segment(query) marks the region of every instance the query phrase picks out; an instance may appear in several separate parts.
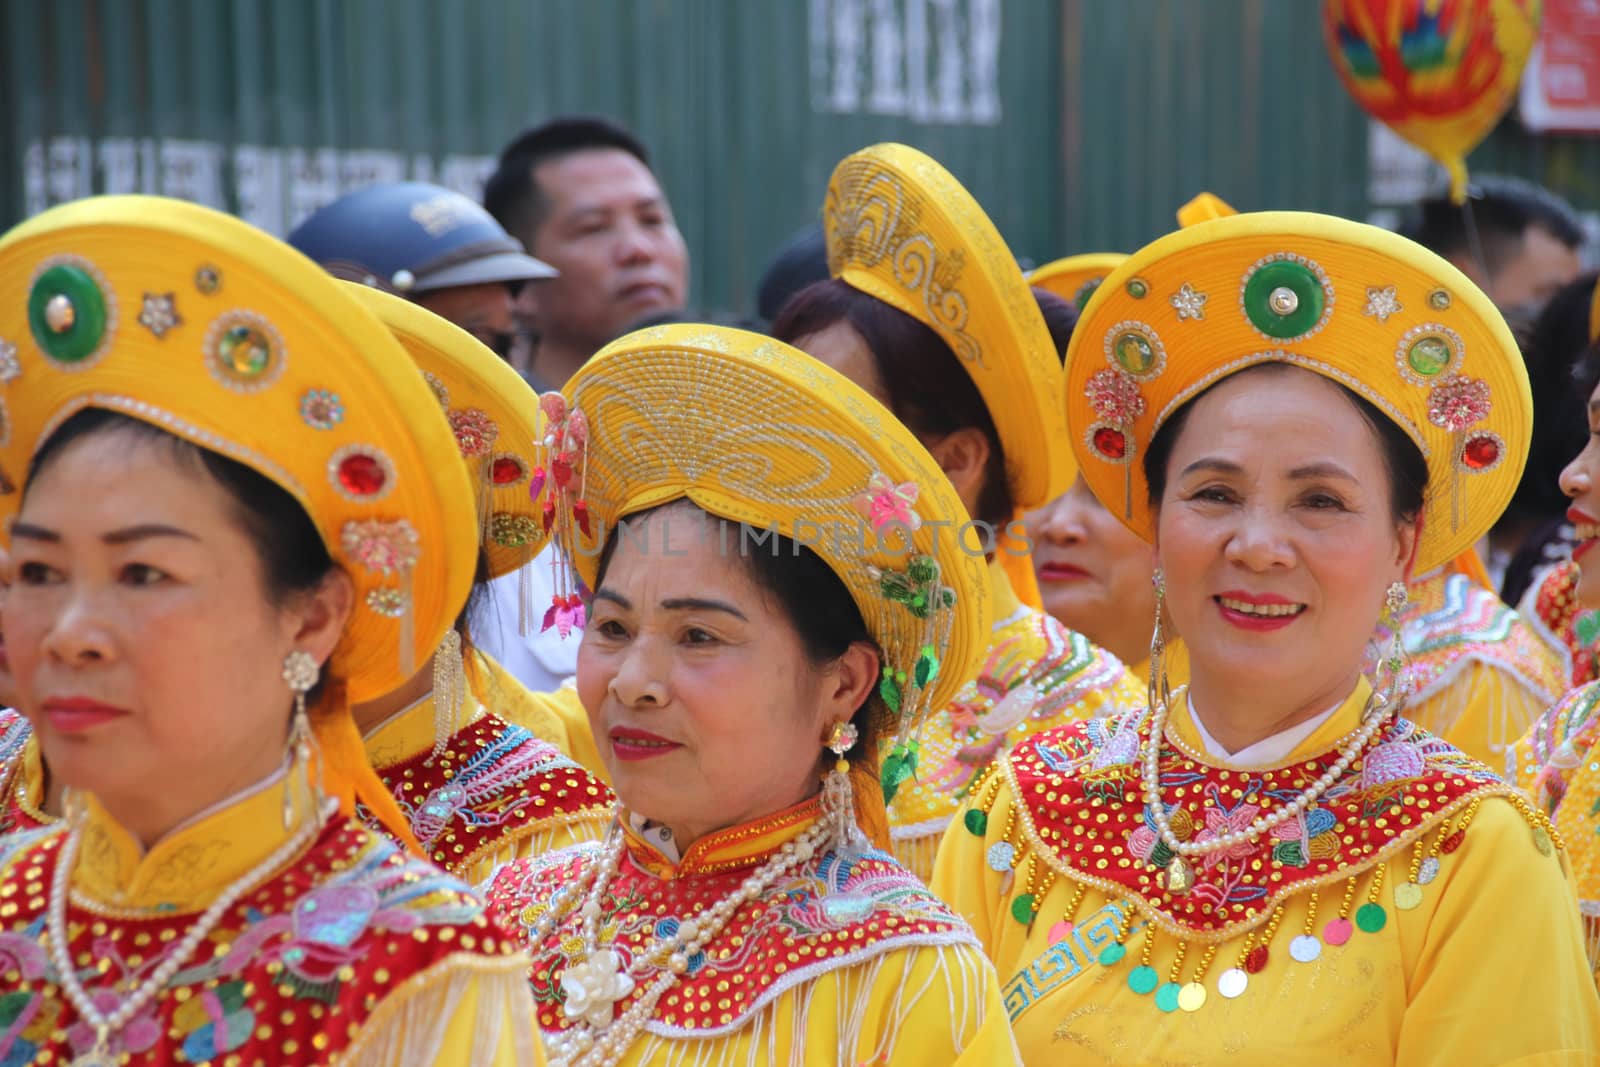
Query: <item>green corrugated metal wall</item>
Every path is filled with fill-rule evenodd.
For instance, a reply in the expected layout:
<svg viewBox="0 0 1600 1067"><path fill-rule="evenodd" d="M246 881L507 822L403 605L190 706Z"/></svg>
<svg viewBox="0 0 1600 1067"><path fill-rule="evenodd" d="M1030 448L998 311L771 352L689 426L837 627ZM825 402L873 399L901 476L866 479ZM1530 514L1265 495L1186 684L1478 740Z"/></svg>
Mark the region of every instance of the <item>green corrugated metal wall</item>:
<svg viewBox="0 0 1600 1067"><path fill-rule="evenodd" d="M906 140L943 160L981 199L1020 256L1038 261L1071 251L1132 248L1169 227L1177 204L1206 188L1244 208L1299 207L1367 214L1367 121L1343 95L1321 46L1314 0L434 0L3 0L0 219L13 220L58 200L110 189L158 190L210 201L281 233L317 204L366 179L424 174L470 190L499 146L523 127L558 111L601 111L634 126L651 145L695 257L697 304L745 311L771 250L818 211L828 172L843 154L878 139ZM1544 178L1586 207L1600 206L1600 149L1594 141L1530 139L1509 122L1471 162Z"/></svg>

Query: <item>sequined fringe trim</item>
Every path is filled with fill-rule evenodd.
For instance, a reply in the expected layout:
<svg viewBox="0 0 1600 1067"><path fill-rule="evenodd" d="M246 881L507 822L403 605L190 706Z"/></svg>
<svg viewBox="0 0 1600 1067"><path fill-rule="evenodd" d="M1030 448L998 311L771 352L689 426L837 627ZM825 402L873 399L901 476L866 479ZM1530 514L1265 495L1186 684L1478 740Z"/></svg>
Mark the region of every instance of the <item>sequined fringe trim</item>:
<svg viewBox="0 0 1600 1067"><path fill-rule="evenodd" d="M526 956L520 953L497 959L457 952L394 987L368 1018L345 1052L334 1061L340 1067L383 1067L403 1063L432 1063L444 1058L469 1063L532 1067L536 1063L535 1028L529 1019ZM471 1020L450 1033L458 1011L464 1002L474 1005ZM471 1034L472 1045L469 1050L446 1049L446 1039Z"/></svg>

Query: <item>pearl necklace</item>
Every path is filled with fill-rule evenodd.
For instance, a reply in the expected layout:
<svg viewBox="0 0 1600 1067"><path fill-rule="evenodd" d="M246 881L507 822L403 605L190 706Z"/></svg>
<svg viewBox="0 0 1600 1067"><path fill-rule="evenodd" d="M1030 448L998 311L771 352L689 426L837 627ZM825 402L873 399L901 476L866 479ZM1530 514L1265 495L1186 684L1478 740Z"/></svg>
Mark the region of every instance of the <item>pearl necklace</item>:
<svg viewBox="0 0 1600 1067"><path fill-rule="evenodd" d="M537 949L569 914L568 905L582 893L586 882L593 879L582 905L584 962L567 966L562 987L571 979L585 987L581 1001L569 987L565 1010L574 1027L549 1039L553 1067L609 1067L617 1062L638 1037L661 996L689 969L689 960L712 942L742 905L760 899L782 874L810 860L831 834L826 819L782 847L736 890L693 919L683 918L672 936L657 938L648 950L637 955L631 968L623 969L614 949L598 946L603 894L619 868L625 848L619 824L614 822L595 864L585 875L559 889L533 928L530 944ZM646 964L665 959L666 968L620 1017L611 1018L616 1005L635 990L634 975Z"/></svg>
<svg viewBox="0 0 1600 1067"><path fill-rule="evenodd" d="M94 1048L72 1060L73 1067L110 1067L121 1060L109 1047L110 1036L128 1024L162 990L234 904L280 868L308 845L337 807L337 801L330 798L296 834L239 879L227 886L145 981L109 1015L103 1015L94 1004L77 975L69 953L66 924L66 900L70 876L81 842L82 824L72 826L62 847L53 877L47 917L51 957L62 986L80 1016L96 1031Z"/></svg>
<svg viewBox="0 0 1600 1067"><path fill-rule="evenodd" d="M1309 808L1336 783L1371 739L1391 718L1390 703L1385 695L1374 691L1364 712L1362 725L1351 734L1335 763L1294 799L1268 814L1256 817L1247 829L1228 832L1207 841L1181 842L1172 830L1166 808L1161 799L1159 779L1160 755L1169 708L1166 702L1158 702L1152 714L1150 739L1143 754L1142 781L1145 804L1151 812L1160 839L1174 857L1167 866L1167 889L1175 895L1185 895L1194 885L1194 873L1184 857L1209 854L1254 841Z"/></svg>

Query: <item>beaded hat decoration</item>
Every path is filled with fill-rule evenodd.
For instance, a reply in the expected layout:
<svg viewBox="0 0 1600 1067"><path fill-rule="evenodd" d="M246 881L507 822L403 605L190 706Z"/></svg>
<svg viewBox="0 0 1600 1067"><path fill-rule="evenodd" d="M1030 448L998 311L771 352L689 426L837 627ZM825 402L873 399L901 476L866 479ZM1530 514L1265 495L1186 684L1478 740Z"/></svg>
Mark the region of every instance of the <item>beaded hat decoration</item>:
<svg viewBox="0 0 1600 1067"><path fill-rule="evenodd" d="M531 561L539 514L533 498L539 488L536 477L540 440L537 393L507 363L465 330L412 302L354 282L339 283L373 312L413 358L454 435L455 452L461 456L478 502L476 512L492 579L511 573Z"/></svg>
<svg viewBox="0 0 1600 1067"><path fill-rule="evenodd" d="M185 202L145 196L105 196L64 204L21 224L0 239L0 349L7 353L0 382L0 519L15 515L22 476L37 448L72 414L89 406L119 412L251 467L288 491L308 513L333 558L355 583L356 607L329 665L350 703L370 700L396 689L431 655L471 589L474 559L451 546L473 543L472 493L462 466L436 461L453 448L450 429L425 382L383 325L315 264L286 245L230 216ZM356 788L374 813L399 812L366 763L348 713L314 717L327 761L325 783L350 810ZM427 581L408 580L424 567Z"/></svg>
<svg viewBox="0 0 1600 1067"><path fill-rule="evenodd" d="M1044 289L1074 304L1082 312L1090 298L1109 273L1128 257L1122 253L1088 253L1058 259L1037 268L1026 277L1031 286Z"/></svg>
<svg viewBox="0 0 1600 1067"><path fill-rule="evenodd" d="M587 506L583 522L561 517L550 527L586 582L594 583L602 547L626 516L685 497L707 513L742 525L727 540L730 555L742 550L734 539L748 537L746 552L773 551L760 541L772 531L808 544L844 582L885 657L879 692L898 729L896 750L905 749L925 713L948 702L983 662L992 616L984 556L959 536L968 514L937 463L910 432L864 390L806 354L759 334L708 325L673 325L636 332L614 342L589 360L563 391L567 417L586 415L586 442L568 492ZM557 491L553 477L544 489L547 496Z"/></svg>
<svg viewBox="0 0 1600 1067"><path fill-rule="evenodd" d="M1506 323L1489 299L1460 270L1417 244L1377 227L1314 213L1268 212L1227 215L1219 212L1136 251L1104 281L1085 310L1068 349L1064 406L1081 469L1094 494L1144 540L1153 540L1154 522L1141 458L1155 432L1190 399L1229 375L1266 362L1288 363L1321 374L1361 395L1401 428L1421 449L1430 473L1415 568L1421 574L1455 557L1478 540L1504 510L1525 466L1532 428L1530 391L1522 358Z"/></svg>
<svg viewBox="0 0 1600 1067"><path fill-rule="evenodd" d="M974 381L996 425L1019 510L1039 507L1066 491L1076 477L1061 410L1053 400L1059 390L1060 361L1031 289L997 229L970 193L935 160L905 145L880 143L845 158L832 173L824 204L824 225L830 274L926 324L945 341Z"/></svg>

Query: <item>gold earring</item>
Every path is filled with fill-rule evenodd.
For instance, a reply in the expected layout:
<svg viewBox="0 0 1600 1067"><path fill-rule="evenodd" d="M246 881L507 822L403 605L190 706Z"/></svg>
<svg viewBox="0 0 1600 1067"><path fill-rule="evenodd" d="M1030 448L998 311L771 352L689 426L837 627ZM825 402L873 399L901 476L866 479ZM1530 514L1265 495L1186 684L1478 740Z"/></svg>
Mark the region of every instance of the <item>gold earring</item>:
<svg viewBox="0 0 1600 1067"><path fill-rule="evenodd" d="M305 776L306 793L311 793L310 782L311 733L306 705L307 693L316 685L321 671L314 657L301 650L293 650L285 657L282 673L283 679L295 696L295 706L287 745L290 767L285 776L283 824L287 831L294 823L294 779L297 766Z"/></svg>
<svg viewBox="0 0 1600 1067"><path fill-rule="evenodd" d="M859 731L852 722L844 721L833 725L823 746L835 755L835 763L825 780L821 801L824 817L831 827L830 835L840 856L859 854L866 849L855 816L854 792L850 777L850 765L845 756L859 741Z"/></svg>
<svg viewBox="0 0 1600 1067"><path fill-rule="evenodd" d="M1403 638L1403 621L1401 616L1409 601L1408 588L1404 582L1397 581L1390 584L1385 593L1383 624L1390 630L1390 640L1384 663L1390 677L1384 702L1390 707L1397 709L1409 694L1410 684L1409 661Z"/></svg>
<svg viewBox="0 0 1600 1067"><path fill-rule="evenodd" d="M1151 645L1147 698L1149 708L1153 710L1157 705L1165 706L1170 703L1171 695L1167 676L1165 659L1168 648L1164 624L1164 607L1165 589L1164 572L1158 567L1153 571L1152 580L1155 590L1155 617Z"/></svg>

